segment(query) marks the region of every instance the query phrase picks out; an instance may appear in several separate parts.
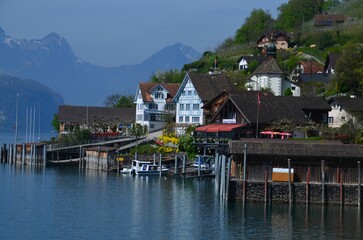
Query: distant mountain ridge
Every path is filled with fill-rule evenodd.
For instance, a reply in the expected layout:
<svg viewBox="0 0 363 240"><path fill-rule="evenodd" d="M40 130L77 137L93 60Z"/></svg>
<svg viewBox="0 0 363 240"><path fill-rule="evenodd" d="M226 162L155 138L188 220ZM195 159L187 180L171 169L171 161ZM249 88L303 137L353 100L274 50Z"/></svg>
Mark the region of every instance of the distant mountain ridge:
<svg viewBox="0 0 363 240"><path fill-rule="evenodd" d="M201 54L191 48L180 43L165 47L145 60L141 64L131 65L124 65L117 67L102 67L88 63L79 58L73 53L72 49L67 40L56 33L52 33L39 40L19 40L6 35L4 30L0 28L0 72L23 78L32 79L41 83L60 93L64 97L65 103L75 105L92 105L97 106L102 105L106 97L114 93L129 94L134 94L138 82L146 82L152 74L158 71L164 71L172 69L181 69L183 65L198 60Z"/></svg>
<svg viewBox="0 0 363 240"><path fill-rule="evenodd" d="M40 83L27 79L22 79L4 74L0 74L0 131L14 131L16 120L16 102L18 101L18 130L24 132L26 128L26 114L27 108L30 116L30 109L36 109L36 123L37 129L41 124L41 131L48 132L52 129L51 122L54 116L58 111L58 106L63 104L63 98L57 93ZM39 117L41 122L39 124ZM29 123L29 117L28 119L28 125Z"/></svg>

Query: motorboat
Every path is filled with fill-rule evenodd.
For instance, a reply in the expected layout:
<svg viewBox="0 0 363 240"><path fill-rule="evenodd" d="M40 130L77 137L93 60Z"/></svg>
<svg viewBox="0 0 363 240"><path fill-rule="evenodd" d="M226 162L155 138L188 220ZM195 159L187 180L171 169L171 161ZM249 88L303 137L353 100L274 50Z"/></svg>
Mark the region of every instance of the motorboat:
<svg viewBox="0 0 363 240"><path fill-rule="evenodd" d="M131 174L138 175L159 175L160 173L160 166L151 162L147 161L133 160L132 163L131 170ZM169 169L163 166L161 168L161 174L166 174L169 170Z"/></svg>
<svg viewBox="0 0 363 240"><path fill-rule="evenodd" d="M200 166L201 169L204 170L214 169L214 163L215 159L214 156L206 155L196 155L195 159L192 165L193 167L198 168Z"/></svg>

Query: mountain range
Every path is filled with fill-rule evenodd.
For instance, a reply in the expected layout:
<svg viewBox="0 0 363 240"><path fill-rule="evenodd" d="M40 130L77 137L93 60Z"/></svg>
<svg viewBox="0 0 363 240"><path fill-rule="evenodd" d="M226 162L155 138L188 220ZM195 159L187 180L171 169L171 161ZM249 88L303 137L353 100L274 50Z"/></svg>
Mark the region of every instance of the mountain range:
<svg viewBox="0 0 363 240"><path fill-rule="evenodd" d="M63 96L65 104L76 105L98 106L102 105L107 96L116 93L128 95L133 95L139 82L147 82L152 75L158 71L164 71L172 69L181 69L183 65L198 60L202 55L192 48L179 43L165 47L139 64L133 65L122 65L118 67L104 67L91 64L79 58L73 53L72 49L67 40L56 33L51 33L42 39L34 40L15 39L6 35L4 30L0 28L0 73L27 79L31 79L40 83L59 93Z"/></svg>

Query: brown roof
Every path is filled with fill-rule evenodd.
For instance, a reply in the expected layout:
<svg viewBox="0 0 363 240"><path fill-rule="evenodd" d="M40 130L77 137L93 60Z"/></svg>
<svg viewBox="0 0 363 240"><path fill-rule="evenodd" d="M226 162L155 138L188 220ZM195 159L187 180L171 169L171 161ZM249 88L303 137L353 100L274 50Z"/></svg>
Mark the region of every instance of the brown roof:
<svg viewBox="0 0 363 240"><path fill-rule="evenodd" d="M144 102L150 102L154 100L150 94L155 87L159 85L166 89L169 92L167 98L170 101L176 94L180 86L180 84L178 83L158 83L148 82L144 83L139 83L139 86L141 90L142 97Z"/></svg>
<svg viewBox="0 0 363 240"><path fill-rule="evenodd" d="M113 122L117 123L124 122L135 122L135 108L120 108L102 107L82 106L78 106L60 105L58 114L60 122L65 122L86 123L87 121L90 123L97 120L97 121L101 120L107 122Z"/></svg>
<svg viewBox="0 0 363 240"><path fill-rule="evenodd" d="M231 80L224 74L215 74L211 75L207 74L200 74L193 72L189 72L188 74L199 96L202 100L203 102L207 102L211 100L218 95L224 91L232 91L236 88Z"/></svg>
<svg viewBox="0 0 363 240"><path fill-rule="evenodd" d="M335 102L339 104L344 109L348 112L353 113L362 113L363 111L363 98L359 98L341 97L334 97L328 100L329 103Z"/></svg>
<svg viewBox="0 0 363 240"><path fill-rule="evenodd" d="M314 20L314 26L329 26L333 25L337 23L343 23L345 20L346 19L344 15L340 15L322 14L317 14L319 15L315 15Z"/></svg>
<svg viewBox="0 0 363 240"><path fill-rule="evenodd" d="M300 63L303 67L304 68L304 72L305 74L308 73L314 73L323 72L324 68L325 67L321 64L316 62L308 61L301 61Z"/></svg>
<svg viewBox="0 0 363 240"><path fill-rule="evenodd" d="M230 154L243 154L245 143L247 147L247 154L265 155L272 156L299 157L308 157L309 159L316 158L319 160L332 158L345 159L363 159L363 145L349 144L343 144L337 141L296 141L282 140L252 139L243 139L239 141L230 141L229 144Z"/></svg>
<svg viewBox="0 0 363 240"><path fill-rule="evenodd" d="M265 61L251 74L252 76L262 74L283 74L283 73L278 65L276 60L274 59L276 58L271 58Z"/></svg>

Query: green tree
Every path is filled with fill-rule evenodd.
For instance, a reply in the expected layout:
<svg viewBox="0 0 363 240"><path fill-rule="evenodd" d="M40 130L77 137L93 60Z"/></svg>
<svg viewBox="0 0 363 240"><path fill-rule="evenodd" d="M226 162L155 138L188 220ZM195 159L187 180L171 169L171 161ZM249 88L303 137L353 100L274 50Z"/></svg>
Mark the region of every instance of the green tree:
<svg viewBox="0 0 363 240"><path fill-rule="evenodd" d="M236 31L235 36L235 42L238 43L255 43L264 31L272 28L274 21L270 14L266 12L261 9L254 9L251 13L249 17L247 17L243 25Z"/></svg>
<svg viewBox="0 0 363 240"><path fill-rule="evenodd" d="M343 51L336 64L335 76L333 80L337 88L337 92L342 93L346 93L353 94L360 97L363 89L363 48L361 44L349 44L344 47Z"/></svg>
<svg viewBox="0 0 363 240"><path fill-rule="evenodd" d="M58 114L54 114L53 119L51 123L54 130L58 133L59 133L60 129L60 123Z"/></svg>
<svg viewBox="0 0 363 240"><path fill-rule="evenodd" d="M104 102L104 106L108 107L123 108L130 108L134 107L134 97L131 95L123 95L116 93L106 97L106 98Z"/></svg>
<svg viewBox="0 0 363 240"><path fill-rule="evenodd" d="M181 83L184 78L185 74L185 73L180 71L176 69L172 69L164 72L158 72L151 76L149 81L151 82L160 83Z"/></svg>
<svg viewBox="0 0 363 240"><path fill-rule="evenodd" d="M287 96L293 96L293 92L292 92L291 88L287 88L285 91L284 95Z"/></svg>

